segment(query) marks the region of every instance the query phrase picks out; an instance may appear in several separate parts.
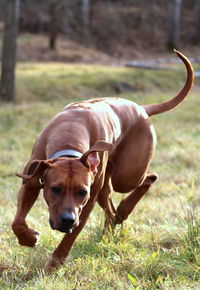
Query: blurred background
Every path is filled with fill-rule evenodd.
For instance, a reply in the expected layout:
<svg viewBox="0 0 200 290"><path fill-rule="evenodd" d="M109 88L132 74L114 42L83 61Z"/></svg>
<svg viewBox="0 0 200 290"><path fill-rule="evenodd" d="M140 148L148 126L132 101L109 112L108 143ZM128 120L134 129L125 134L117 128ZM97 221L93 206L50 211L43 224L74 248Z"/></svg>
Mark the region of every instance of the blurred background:
<svg viewBox="0 0 200 290"><path fill-rule="evenodd" d="M82 55L75 54L71 58L66 56L57 42L59 37L65 44L64 49L70 49L66 46L69 40L75 44L79 44L104 53L112 57L137 57L151 53L158 53L163 52L167 49L175 46L183 48L193 46L198 46L200 39L200 0L194 0L119 0L47 0L43 1L35 0L20 0L12 2L20 2L19 29L19 35L26 35L35 39L32 56L27 50L26 44L19 44L19 60L26 60L26 57L36 59L42 58L46 59L44 53L41 49L46 47L52 50L57 49L62 54L53 59L67 61L90 61ZM3 33L3 25L5 13L5 2L13 1L1 1L0 11L1 31ZM44 42L38 41L36 37L42 35L47 38Z"/></svg>
<svg viewBox="0 0 200 290"><path fill-rule="evenodd" d="M11 71L15 58L15 37L18 38L17 45L17 61L48 61L115 64L120 61L144 59L165 56L175 47L183 51L190 56L198 56L200 41L200 0L108 0L47 0L43 1L35 0L7 0L9 1L0 0L0 47L2 58L2 73ZM5 94L4 83L3 79L3 85L1 81L1 97L4 99L12 99L12 93ZM8 61L10 64L3 64ZM9 79L9 84L13 81Z"/></svg>

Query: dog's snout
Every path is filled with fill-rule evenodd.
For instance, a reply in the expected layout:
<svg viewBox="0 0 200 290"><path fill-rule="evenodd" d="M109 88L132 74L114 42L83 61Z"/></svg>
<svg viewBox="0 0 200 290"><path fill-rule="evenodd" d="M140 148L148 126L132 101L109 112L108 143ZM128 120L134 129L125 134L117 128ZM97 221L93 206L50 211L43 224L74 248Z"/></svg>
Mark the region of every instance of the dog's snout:
<svg viewBox="0 0 200 290"><path fill-rule="evenodd" d="M76 218L74 213L73 212L67 213L69 212L65 212L60 215L60 216L62 224L65 225L65 226L70 228L71 227L74 225L75 221Z"/></svg>

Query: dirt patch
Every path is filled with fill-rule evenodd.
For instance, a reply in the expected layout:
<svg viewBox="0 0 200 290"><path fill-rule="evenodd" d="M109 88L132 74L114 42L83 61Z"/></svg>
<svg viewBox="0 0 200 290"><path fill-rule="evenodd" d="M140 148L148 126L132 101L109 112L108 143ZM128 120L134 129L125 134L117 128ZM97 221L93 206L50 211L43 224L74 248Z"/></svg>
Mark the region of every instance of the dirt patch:
<svg viewBox="0 0 200 290"><path fill-rule="evenodd" d="M145 45L138 44L138 47L133 47L130 45L118 47L114 53L113 51L113 55L107 54L91 46L87 47L76 42L68 39L64 37L60 36L57 41L57 46L55 51L50 50L48 47L48 37L45 35L37 35L26 33L19 35L17 43L17 60L20 62L50 62L54 61L57 62L76 63L101 64L120 65L124 65L126 61L143 60L153 59L160 58L167 58L176 57L173 52L168 52L165 50L159 50L158 48L152 47ZM199 48L192 46L185 46L184 48L180 48L181 51L189 57L199 57ZM0 38L0 53L1 55L2 39L2 32ZM116 51L120 51L120 53L116 53Z"/></svg>
<svg viewBox="0 0 200 290"><path fill-rule="evenodd" d="M102 63L113 62L114 58L106 54L94 49L83 46L73 41L60 37L57 42L57 47L55 51L50 50L48 47L48 40L47 36L43 35L38 35L24 34L19 36L18 41L18 46L17 55L18 61L52 61L65 62Z"/></svg>

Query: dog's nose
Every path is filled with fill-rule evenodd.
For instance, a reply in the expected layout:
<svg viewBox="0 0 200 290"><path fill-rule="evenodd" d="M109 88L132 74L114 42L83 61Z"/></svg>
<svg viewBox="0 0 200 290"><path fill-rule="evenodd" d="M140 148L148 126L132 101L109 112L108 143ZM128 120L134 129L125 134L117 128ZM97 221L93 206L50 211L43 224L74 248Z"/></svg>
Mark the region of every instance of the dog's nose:
<svg viewBox="0 0 200 290"><path fill-rule="evenodd" d="M66 227L69 228L73 226L75 222L75 218L76 218L74 213L72 212L69 213L65 212L60 215L60 216L62 224Z"/></svg>

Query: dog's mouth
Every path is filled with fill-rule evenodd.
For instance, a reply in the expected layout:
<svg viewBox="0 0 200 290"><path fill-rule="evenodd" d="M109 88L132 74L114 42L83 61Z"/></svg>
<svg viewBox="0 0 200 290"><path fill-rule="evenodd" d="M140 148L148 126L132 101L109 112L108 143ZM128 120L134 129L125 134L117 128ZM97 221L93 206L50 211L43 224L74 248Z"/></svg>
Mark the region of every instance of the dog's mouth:
<svg viewBox="0 0 200 290"><path fill-rule="evenodd" d="M72 233L74 226L73 227L69 227L62 225L58 226L60 227L55 227L53 220L49 219L49 222L52 229L55 230L59 231L63 233Z"/></svg>
<svg viewBox="0 0 200 290"><path fill-rule="evenodd" d="M72 233L73 229L74 228L61 228L57 229L57 230L63 233Z"/></svg>

